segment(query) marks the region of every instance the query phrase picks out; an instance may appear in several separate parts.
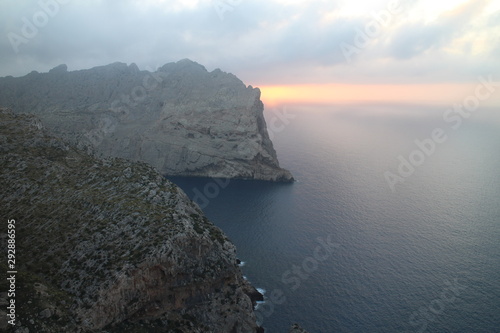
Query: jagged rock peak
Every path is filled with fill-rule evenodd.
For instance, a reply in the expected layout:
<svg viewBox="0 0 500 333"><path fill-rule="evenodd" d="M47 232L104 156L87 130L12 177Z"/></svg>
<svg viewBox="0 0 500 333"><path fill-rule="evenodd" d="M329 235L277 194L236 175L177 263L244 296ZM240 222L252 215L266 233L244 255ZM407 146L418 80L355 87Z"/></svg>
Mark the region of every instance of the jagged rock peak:
<svg viewBox="0 0 500 333"><path fill-rule="evenodd" d="M66 64L62 64L60 65L55 67L50 70L49 73L66 73L68 68Z"/></svg>
<svg viewBox="0 0 500 333"><path fill-rule="evenodd" d="M165 175L257 179L275 181L293 181L291 173L281 168L267 130L259 89L247 86L234 75L217 69L209 73L202 65L187 59L161 66L156 72L140 71L135 64L115 63L86 70L66 71L64 66L59 66L47 73L34 73L18 78L0 78L0 105L4 105L22 113L35 113L46 126L77 146L92 151L101 156L120 157L149 163Z"/></svg>

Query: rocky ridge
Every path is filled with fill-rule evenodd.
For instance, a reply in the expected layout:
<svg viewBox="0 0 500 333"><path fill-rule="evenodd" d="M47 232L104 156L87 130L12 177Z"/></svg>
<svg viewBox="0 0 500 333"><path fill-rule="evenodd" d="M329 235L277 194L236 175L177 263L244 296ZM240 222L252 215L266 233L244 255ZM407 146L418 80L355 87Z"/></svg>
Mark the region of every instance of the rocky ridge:
<svg viewBox="0 0 500 333"><path fill-rule="evenodd" d="M16 114L6 109L0 109L0 184L2 188L0 215L6 219L15 219L18 275L18 313L22 313L17 328L28 332L137 332L152 331L175 332L258 332L252 303L247 293L255 290L243 278L237 263L235 247L218 228L208 221L199 208L190 201L185 194L148 164L115 158L97 159L53 136L35 116ZM6 240L5 232L0 239L4 249ZM3 260L0 269L7 271Z"/></svg>
<svg viewBox="0 0 500 333"><path fill-rule="evenodd" d="M235 76L217 69L209 73L203 66L185 59L178 62L164 65L154 72L142 71L134 64L115 63L86 70L67 72L67 65L61 65L45 73L32 72L26 76L17 78L11 77L0 78L0 105L12 108L15 112L36 114L47 128L76 146L95 152L101 156L119 157L148 163L165 175L255 179L275 181L292 181L293 177L288 171L281 168L267 130L259 89L247 86Z"/></svg>

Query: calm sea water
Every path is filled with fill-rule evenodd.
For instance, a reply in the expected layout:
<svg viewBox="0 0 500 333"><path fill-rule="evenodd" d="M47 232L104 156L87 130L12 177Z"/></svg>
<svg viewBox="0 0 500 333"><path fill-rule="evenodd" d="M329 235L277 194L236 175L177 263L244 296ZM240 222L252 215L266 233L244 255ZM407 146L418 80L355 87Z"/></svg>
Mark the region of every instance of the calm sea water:
<svg viewBox="0 0 500 333"><path fill-rule="evenodd" d="M390 105L390 106L293 107L270 110L266 115L281 165L291 170L298 181L292 184L275 184L253 181L217 181L210 179L173 179L203 207L208 217L225 232L237 246L244 273L254 285L265 290L267 301L259 306L258 317L268 333L288 332L290 324L297 322L312 333L351 332L500 332L500 116L498 110L480 109L454 129L459 120L447 122L442 118L447 107ZM413 171L401 167L405 177L398 174L399 156L416 164ZM405 181L396 183L392 191L384 175L388 170ZM439 143L428 143L435 128L442 130ZM427 143L427 155L417 146L415 140Z"/></svg>

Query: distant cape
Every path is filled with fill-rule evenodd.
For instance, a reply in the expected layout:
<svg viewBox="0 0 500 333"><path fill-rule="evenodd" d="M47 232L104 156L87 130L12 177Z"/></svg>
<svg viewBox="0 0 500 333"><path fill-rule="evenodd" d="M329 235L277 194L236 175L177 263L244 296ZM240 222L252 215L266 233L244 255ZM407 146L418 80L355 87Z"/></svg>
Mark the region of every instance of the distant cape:
<svg viewBox="0 0 500 333"><path fill-rule="evenodd" d="M173 63L168 63L154 72L142 71L134 64L115 63L86 70L68 71L67 65L60 65L45 73L32 72L22 77L0 77L0 106L11 108L15 112L36 114L45 126L71 143L101 156L119 157L148 163L165 175L253 179L273 181L292 181L293 177L290 172L280 167L273 145L269 137L263 113L264 107L260 99L260 90L246 85L235 76L217 69L209 73L202 65L187 59Z"/></svg>

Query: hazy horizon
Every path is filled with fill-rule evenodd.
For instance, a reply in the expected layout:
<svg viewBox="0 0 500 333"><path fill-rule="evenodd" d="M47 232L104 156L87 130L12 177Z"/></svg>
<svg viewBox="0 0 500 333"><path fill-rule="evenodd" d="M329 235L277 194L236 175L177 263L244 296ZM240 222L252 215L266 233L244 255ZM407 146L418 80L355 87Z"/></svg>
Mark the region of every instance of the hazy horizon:
<svg viewBox="0 0 500 333"><path fill-rule="evenodd" d="M217 0L165 1L160 0L108 2L99 0L41 0L36 2L3 2L0 6L0 15L3 27L3 37L0 42L0 76L22 76L33 70L44 72L62 63L67 64L70 71L94 67L116 62L135 63L142 69L153 71L166 63L188 58L203 65L210 71L217 68L235 75L248 85L260 87L271 104L276 100L294 102L298 97L309 102L323 100L338 102L358 99L375 101L416 102L446 104L459 102L473 92L479 77L491 77L498 87L500 67L500 3L496 1L442 1L438 3L429 0L323 1L274 0L270 1ZM500 106L500 97L495 94L486 104Z"/></svg>

